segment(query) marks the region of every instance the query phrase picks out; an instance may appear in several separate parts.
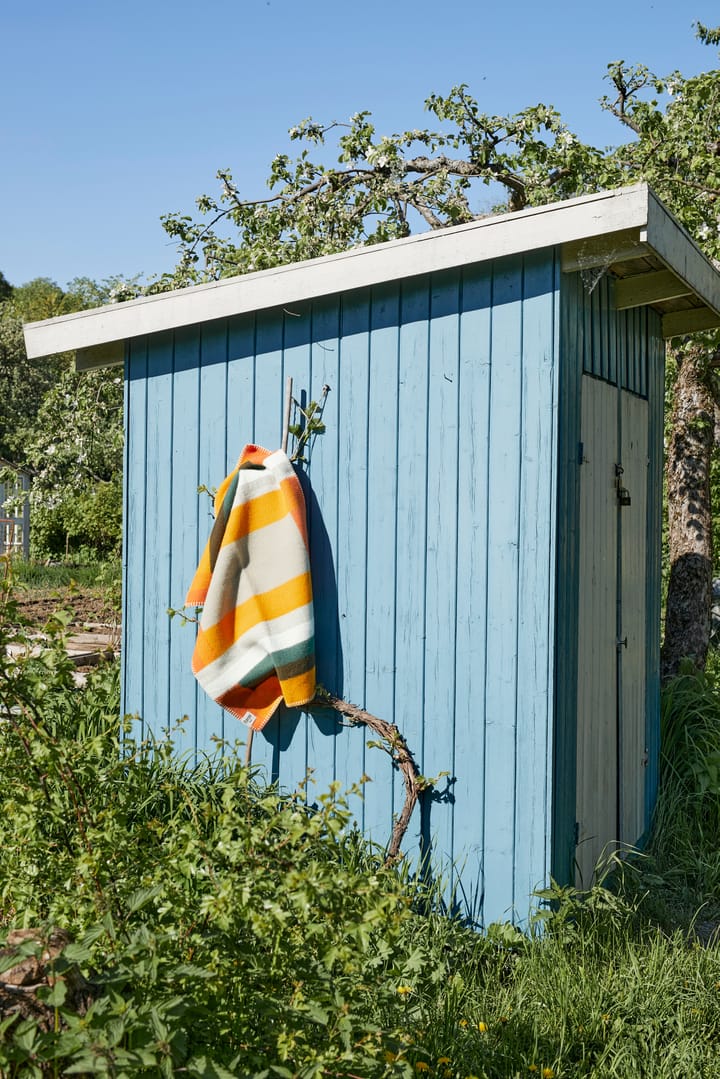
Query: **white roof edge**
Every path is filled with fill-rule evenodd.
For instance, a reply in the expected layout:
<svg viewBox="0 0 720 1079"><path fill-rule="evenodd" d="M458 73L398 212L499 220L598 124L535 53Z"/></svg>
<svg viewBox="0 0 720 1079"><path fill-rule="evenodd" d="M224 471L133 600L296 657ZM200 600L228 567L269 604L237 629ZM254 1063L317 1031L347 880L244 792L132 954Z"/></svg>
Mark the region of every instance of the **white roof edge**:
<svg viewBox="0 0 720 1079"><path fill-rule="evenodd" d="M357 247L342 253L76 313L24 326L28 358L36 358L72 350L92 349L149 334L378 284L631 229L648 232L647 241L654 248L653 236L657 233L660 242L659 255L715 310L720 312L720 282L710 263L644 184L526 209L375 246Z"/></svg>

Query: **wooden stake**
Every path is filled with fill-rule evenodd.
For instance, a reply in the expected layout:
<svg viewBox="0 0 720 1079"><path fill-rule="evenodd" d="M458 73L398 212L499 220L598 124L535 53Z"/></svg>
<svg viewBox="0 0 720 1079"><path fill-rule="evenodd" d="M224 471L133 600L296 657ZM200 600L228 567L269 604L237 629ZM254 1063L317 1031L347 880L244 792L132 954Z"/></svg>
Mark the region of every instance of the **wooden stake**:
<svg viewBox="0 0 720 1079"><path fill-rule="evenodd" d="M293 380L291 376L288 376L286 383L285 403L284 414L284 420L281 447L284 453L287 453L289 434L290 419L292 402L292 398Z"/></svg>

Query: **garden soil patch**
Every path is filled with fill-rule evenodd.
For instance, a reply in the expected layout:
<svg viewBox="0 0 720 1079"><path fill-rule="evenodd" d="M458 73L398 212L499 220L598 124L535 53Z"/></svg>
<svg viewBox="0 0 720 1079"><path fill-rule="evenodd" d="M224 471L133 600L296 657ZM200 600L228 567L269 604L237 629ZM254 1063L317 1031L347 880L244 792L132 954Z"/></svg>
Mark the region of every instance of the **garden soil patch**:
<svg viewBox="0 0 720 1079"><path fill-rule="evenodd" d="M34 629L41 630L50 618L59 611L67 611L71 616L70 627L80 629L90 625L102 625L113 629L117 619L113 612L108 606L107 599L92 589L84 590L70 589L45 593L35 590L26 593L22 591L16 592L16 600L19 613Z"/></svg>

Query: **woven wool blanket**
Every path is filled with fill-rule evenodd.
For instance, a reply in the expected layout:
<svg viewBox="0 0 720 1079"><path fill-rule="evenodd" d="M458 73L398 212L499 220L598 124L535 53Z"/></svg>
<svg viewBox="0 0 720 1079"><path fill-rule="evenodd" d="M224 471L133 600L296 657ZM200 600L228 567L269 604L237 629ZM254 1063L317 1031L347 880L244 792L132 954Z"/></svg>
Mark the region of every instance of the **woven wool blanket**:
<svg viewBox="0 0 720 1079"><path fill-rule="evenodd" d="M286 454L281 450L273 452L247 444L235 469L225 478L215 497L215 523L186 599L187 606L203 607L191 666L200 685L218 703L254 730L262 729L283 700L290 707L308 703L315 694L314 620L305 503L299 480Z"/></svg>

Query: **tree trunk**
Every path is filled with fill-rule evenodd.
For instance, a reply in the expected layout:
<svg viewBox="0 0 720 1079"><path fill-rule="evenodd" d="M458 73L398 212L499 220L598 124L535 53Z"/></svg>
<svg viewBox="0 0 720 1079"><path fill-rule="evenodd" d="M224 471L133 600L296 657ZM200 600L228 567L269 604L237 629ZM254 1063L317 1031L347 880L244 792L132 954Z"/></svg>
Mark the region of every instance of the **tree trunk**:
<svg viewBox="0 0 720 1079"><path fill-rule="evenodd" d="M714 438L714 414L715 404L709 355L701 346L692 345L676 354L678 372L675 387L666 465L669 535L670 574L666 608L665 633L661 655L661 677L664 682L678 674L681 659L688 658L700 669L705 665L709 642L712 596L712 568L713 562L710 490L710 469Z"/></svg>

